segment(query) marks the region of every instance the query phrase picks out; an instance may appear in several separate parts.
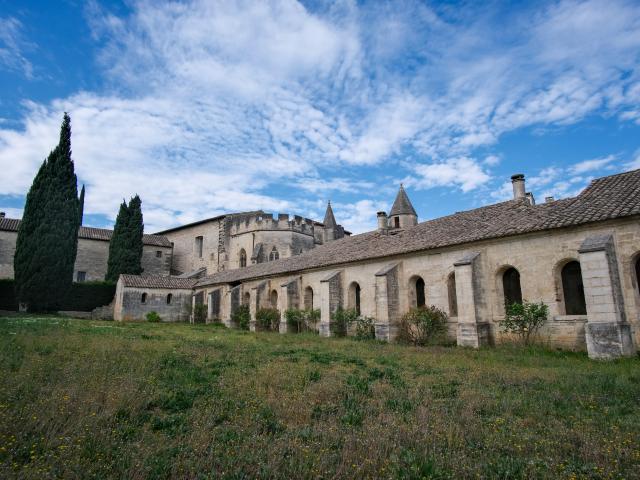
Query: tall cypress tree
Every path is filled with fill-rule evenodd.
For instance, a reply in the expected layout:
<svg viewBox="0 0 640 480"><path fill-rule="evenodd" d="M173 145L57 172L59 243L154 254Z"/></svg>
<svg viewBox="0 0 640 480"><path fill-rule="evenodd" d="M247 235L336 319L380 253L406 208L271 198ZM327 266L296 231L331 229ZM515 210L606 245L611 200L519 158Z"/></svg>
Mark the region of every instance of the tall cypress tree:
<svg viewBox="0 0 640 480"><path fill-rule="evenodd" d="M106 279L114 282L118 280L120 274L138 274L142 273L142 268L141 264L143 249L143 218L141 208L141 200L137 194L135 197L131 199L128 205L124 201L120 206L109 247L108 269Z"/></svg>
<svg viewBox="0 0 640 480"><path fill-rule="evenodd" d="M79 225L82 226L83 222L84 203L85 195L85 185L83 184L80 195L79 200Z"/></svg>
<svg viewBox="0 0 640 480"><path fill-rule="evenodd" d="M19 302L26 305L30 311L47 311L57 309L64 300L72 284L74 266L77 250L79 219L79 204L77 188L77 180L71 155L71 132L70 117L65 112L60 132L59 143L42 164L27 195L23 217L18 232L14 262L16 293Z"/></svg>

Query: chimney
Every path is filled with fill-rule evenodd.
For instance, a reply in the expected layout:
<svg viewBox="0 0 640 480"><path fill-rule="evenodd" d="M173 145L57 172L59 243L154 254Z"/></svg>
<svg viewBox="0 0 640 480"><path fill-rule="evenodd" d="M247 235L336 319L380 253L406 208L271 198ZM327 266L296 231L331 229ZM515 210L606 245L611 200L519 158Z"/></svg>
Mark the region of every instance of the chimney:
<svg viewBox="0 0 640 480"><path fill-rule="evenodd" d="M554 197L552 196L548 196L546 197L545 198L545 203L550 203L554 201Z"/></svg>
<svg viewBox="0 0 640 480"><path fill-rule="evenodd" d="M0 212L0 218L5 218L5 212Z"/></svg>
<svg viewBox="0 0 640 480"><path fill-rule="evenodd" d="M533 193L529 192L526 193L526 198L528 201L530 205L535 206L535 199Z"/></svg>
<svg viewBox="0 0 640 480"><path fill-rule="evenodd" d="M518 199L525 198L526 194L525 185L525 178L524 174L515 174L511 176L513 191L513 198Z"/></svg>
<svg viewBox="0 0 640 480"><path fill-rule="evenodd" d="M388 218L386 212L382 211L377 212L378 230L380 232L386 232L388 229Z"/></svg>

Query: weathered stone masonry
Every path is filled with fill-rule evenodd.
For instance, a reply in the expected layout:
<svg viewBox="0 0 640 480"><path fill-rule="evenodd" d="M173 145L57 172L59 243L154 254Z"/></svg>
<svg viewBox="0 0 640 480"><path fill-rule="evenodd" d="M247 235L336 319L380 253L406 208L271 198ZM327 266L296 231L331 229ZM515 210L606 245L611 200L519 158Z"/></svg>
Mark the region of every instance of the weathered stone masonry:
<svg viewBox="0 0 640 480"><path fill-rule="evenodd" d="M334 332L333 313L339 308L359 308L361 314L375 319L376 337L389 341L395 340L400 317L419 302L436 306L449 313L450 334L460 346L479 347L501 341L503 336L499 325L504 316L504 302L513 298L546 303L551 317L540 333L540 340L550 345L577 350L586 349L592 358L609 358L633 354L638 341L640 309L640 170L594 180L578 197L537 204L524 188L524 176L514 176L514 199L504 202L420 223L404 189L400 190L390 216L383 212L378 213L378 230L325 243L307 252L282 259L214 273L198 280L192 293L203 293L205 300L212 291L220 289L222 322L228 323L234 307L249 302L253 329L256 309L271 305L276 291L278 309L300 308L302 293L309 289L314 292L314 307L321 310L319 334L328 337ZM572 265L573 275L563 275L566 265ZM570 312L567 305L571 306L587 314Z"/></svg>

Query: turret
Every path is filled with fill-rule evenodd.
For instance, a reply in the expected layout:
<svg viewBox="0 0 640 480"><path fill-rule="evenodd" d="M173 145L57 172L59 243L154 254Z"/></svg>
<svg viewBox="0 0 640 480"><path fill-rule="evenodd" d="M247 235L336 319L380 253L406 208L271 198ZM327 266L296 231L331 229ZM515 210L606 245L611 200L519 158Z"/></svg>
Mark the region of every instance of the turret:
<svg viewBox="0 0 640 480"><path fill-rule="evenodd" d="M401 184L397 195L389 214L389 226L391 229L402 228L408 228L416 225L418 219L417 214L408 197L402 184Z"/></svg>
<svg viewBox="0 0 640 480"><path fill-rule="evenodd" d="M345 237L345 232L343 227L337 223L332 209L330 201L329 200L323 223L323 243L325 243Z"/></svg>

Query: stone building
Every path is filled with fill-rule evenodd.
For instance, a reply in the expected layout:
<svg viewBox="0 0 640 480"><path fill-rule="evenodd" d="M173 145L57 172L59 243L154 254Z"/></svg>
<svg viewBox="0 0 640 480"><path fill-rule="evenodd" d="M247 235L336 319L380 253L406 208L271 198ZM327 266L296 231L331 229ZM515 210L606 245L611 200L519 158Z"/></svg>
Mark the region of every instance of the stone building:
<svg viewBox="0 0 640 480"><path fill-rule="evenodd" d="M291 257L309 251L317 246L350 235L336 221L329 203L325 217L325 224L295 215L291 219L288 214L280 214L276 217L272 214L261 211L227 214L158 232L174 245L173 255L172 274L197 277L203 275Z"/></svg>
<svg viewBox="0 0 640 480"><path fill-rule="evenodd" d="M112 230L81 226L78 233L78 247L74 270L74 282L104 280L107 270L109 244L112 234ZM172 255L172 245L166 237L159 235L145 235L143 237L143 252L142 265L144 274L169 275ZM19 224L21 220L7 218L0 212L0 278L14 278L13 264Z"/></svg>
<svg viewBox="0 0 640 480"><path fill-rule="evenodd" d="M536 204L533 195L526 192L524 175L512 176L514 196L511 200L419 223L406 192L402 186L389 214L379 211L377 231L320 242L314 231L314 248L299 252L290 250L274 261L258 262L239 269L238 250L225 250L227 267L212 269L191 288L192 300L207 304L209 319L220 319L231 327L231 313L243 303L250 306L252 329L257 308L271 306L283 313L292 307L321 309L319 333L327 337L333 333L333 313L339 308L352 308L375 319L376 338L394 341L400 317L413 306L434 305L449 313L449 333L462 346L479 347L502 339L499 323L504 318L504 302L541 301L549 306L550 317L541 334L541 340L553 346L578 350L586 349L592 358L608 358L632 354L639 339L640 289L640 170L596 179L577 197ZM135 288L140 303L134 307L120 306L119 318L139 318L147 310L141 301L144 291L170 292L172 278L138 278ZM236 245L255 254L256 243L271 245L266 240ZM121 279L118 288L126 292L132 279ZM323 235L329 235L332 212L323 228ZM287 327L283 318L280 324L283 333ZM247 225L240 216L237 226Z"/></svg>

